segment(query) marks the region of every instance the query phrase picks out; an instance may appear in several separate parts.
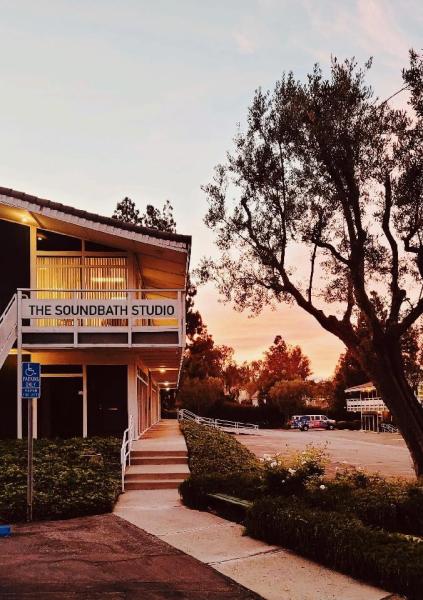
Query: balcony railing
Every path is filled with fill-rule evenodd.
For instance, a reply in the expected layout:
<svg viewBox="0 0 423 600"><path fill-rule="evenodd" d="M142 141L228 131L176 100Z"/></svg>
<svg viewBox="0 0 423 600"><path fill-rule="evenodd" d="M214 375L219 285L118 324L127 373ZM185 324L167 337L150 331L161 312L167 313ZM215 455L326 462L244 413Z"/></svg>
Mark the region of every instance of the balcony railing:
<svg viewBox="0 0 423 600"><path fill-rule="evenodd" d="M388 410L381 397L372 397L362 398L356 397L358 398L353 398L347 399L347 412L383 412Z"/></svg>
<svg viewBox="0 0 423 600"><path fill-rule="evenodd" d="M52 346L56 347L107 346L139 347L162 346L183 346L185 337L185 291L180 289L127 289L123 290L107 289L19 289L17 293L18 332L25 346Z"/></svg>

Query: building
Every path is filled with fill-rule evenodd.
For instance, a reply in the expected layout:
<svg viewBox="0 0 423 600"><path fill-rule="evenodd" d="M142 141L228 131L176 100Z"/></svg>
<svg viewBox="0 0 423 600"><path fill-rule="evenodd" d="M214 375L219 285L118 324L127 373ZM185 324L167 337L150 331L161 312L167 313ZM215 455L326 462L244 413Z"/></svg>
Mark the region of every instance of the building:
<svg viewBox="0 0 423 600"><path fill-rule="evenodd" d="M2 283L0 289L0 398L1 405L0 437L22 437L26 430L26 401L21 399L20 376L22 360L31 360L42 364L42 389L40 399L35 402L33 422L34 434L39 437L59 437L101 435L121 435L132 415L136 438L160 418L160 388L177 387L185 344L185 293L192 238L132 225L0 187L0 271Z"/></svg>

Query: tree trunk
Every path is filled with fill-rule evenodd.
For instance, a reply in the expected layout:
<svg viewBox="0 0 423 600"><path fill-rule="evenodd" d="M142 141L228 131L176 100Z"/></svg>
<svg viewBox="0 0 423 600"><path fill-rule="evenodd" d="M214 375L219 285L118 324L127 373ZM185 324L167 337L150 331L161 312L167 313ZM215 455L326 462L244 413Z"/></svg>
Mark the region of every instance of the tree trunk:
<svg viewBox="0 0 423 600"><path fill-rule="evenodd" d="M405 376L400 347L398 342L385 339L382 344L374 344L373 353L368 347L366 352L361 351L360 360L363 367L371 376L374 384L395 420L410 452L416 474L418 478L423 478L423 408L418 401Z"/></svg>

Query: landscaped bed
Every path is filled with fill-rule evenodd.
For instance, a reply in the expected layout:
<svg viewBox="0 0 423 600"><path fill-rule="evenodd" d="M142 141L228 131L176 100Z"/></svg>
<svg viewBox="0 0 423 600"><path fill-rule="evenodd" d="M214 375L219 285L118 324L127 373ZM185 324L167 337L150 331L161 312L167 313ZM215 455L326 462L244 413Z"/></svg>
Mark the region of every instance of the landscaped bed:
<svg viewBox="0 0 423 600"><path fill-rule="evenodd" d="M120 441L116 438L94 438L75 438L64 440L34 440L34 491L33 514L34 520L69 518L110 512L120 491L121 472L120 463ZM26 494L27 448L26 440L0 440L0 520L15 522L26 520Z"/></svg>
<svg viewBox="0 0 423 600"><path fill-rule="evenodd" d="M403 594L412 599L422 599L421 584L423 576L423 502L423 488L420 484L370 475L355 469L340 471L331 479L325 477L326 458L324 449L309 447L303 452L274 456L260 461L231 435L194 423L183 423L182 427L187 443L192 474L179 488L185 504L193 508L205 509L211 507L219 511L221 504L215 502L222 494L248 501L235 506L242 511L247 533L270 543L278 543L299 553L340 571ZM222 513L231 516L231 510Z"/></svg>

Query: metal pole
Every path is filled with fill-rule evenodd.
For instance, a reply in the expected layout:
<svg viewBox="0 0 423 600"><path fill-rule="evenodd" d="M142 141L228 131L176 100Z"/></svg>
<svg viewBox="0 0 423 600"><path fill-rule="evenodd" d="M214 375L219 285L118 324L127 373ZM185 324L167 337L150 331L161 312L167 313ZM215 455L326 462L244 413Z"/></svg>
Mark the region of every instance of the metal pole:
<svg viewBox="0 0 423 600"><path fill-rule="evenodd" d="M27 441L28 445L28 450L27 481L27 522L32 522L33 496L33 398L29 398L27 402L28 402L28 437Z"/></svg>

